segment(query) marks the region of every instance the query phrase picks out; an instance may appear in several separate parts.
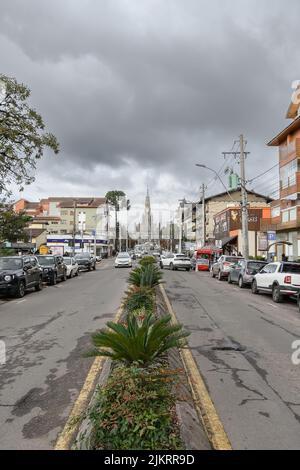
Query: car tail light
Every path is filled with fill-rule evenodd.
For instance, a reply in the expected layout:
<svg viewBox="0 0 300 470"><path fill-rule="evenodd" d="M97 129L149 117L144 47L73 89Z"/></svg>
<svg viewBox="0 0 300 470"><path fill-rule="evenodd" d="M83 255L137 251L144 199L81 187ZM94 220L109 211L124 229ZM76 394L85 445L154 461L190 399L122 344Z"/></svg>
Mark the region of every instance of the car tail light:
<svg viewBox="0 0 300 470"><path fill-rule="evenodd" d="M285 276L284 281L285 284L291 284L292 282L292 277L290 276Z"/></svg>

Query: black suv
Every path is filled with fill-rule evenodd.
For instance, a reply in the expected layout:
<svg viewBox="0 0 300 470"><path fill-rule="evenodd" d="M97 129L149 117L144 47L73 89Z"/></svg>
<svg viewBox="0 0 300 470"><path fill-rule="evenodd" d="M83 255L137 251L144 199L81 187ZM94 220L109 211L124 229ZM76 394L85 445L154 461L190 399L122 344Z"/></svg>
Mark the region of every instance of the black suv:
<svg viewBox="0 0 300 470"><path fill-rule="evenodd" d="M43 270L43 280L51 285L55 285L58 280L67 281L67 267L64 261L62 256L54 255L40 255L37 256L39 264L40 264Z"/></svg>
<svg viewBox="0 0 300 470"><path fill-rule="evenodd" d="M28 256L12 256L0 257L0 294L12 295L18 298L24 297L26 290L34 287L39 292L43 287L42 270L38 263L37 258L34 256L26 255Z"/></svg>
<svg viewBox="0 0 300 470"><path fill-rule="evenodd" d="M79 253L75 255L75 258L79 266L79 270L86 270L90 271L93 270L91 269L96 270L96 258L92 255L89 253Z"/></svg>

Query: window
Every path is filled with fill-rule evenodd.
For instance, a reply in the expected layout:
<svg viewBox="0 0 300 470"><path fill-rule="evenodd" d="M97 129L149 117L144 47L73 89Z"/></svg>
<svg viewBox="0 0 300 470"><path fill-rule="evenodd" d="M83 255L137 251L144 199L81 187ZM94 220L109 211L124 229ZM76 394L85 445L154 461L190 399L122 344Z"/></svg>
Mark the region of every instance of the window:
<svg viewBox="0 0 300 470"><path fill-rule="evenodd" d="M296 207L294 208L289 211L290 221L294 221L297 220L297 209Z"/></svg>
<svg viewBox="0 0 300 470"><path fill-rule="evenodd" d="M279 206L272 208L271 215L272 218L280 217L280 206Z"/></svg>
<svg viewBox="0 0 300 470"><path fill-rule="evenodd" d="M65 216L68 215L68 211L66 210L61 210L61 216Z"/></svg>
<svg viewBox="0 0 300 470"><path fill-rule="evenodd" d="M282 222L284 223L289 222L289 211L286 211L282 212Z"/></svg>
<svg viewBox="0 0 300 470"><path fill-rule="evenodd" d="M282 212L282 223L287 223L291 221L296 221L297 219L297 207L293 207L292 209L286 210Z"/></svg>
<svg viewBox="0 0 300 470"><path fill-rule="evenodd" d="M286 165L280 168L280 188L283 189L287 188L296 184L296 172L298 171L299 167L298 159L295 159Z"/></svg>

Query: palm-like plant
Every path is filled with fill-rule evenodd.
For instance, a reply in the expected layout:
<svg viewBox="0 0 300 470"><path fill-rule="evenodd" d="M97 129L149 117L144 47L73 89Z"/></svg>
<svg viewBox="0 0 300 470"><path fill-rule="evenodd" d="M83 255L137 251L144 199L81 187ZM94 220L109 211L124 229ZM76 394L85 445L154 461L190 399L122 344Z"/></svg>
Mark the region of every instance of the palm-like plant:
<svg viewBox="0 0 300 470"><path fill-rule="evenodd" d="M127 296L124 302L124 310L129 313L142 310L146 312L153 312L154 308L154 297L153 290L148 288L142 287L137 287L129 292L128 290Z"/></svg>
<svg viewBox="0 0 300 470"><path fill-rule="evenodd" d="M128 364L135 363L146 366L156 360L172 347L181 347L185 345L185 338L190 334L183 329L182 325L171 325L171 316L167 315L157 320L152 314L148 314L143 318L138 318L133 315L128 315L127 320L127 325L124 325L112 322L107 322L108 330L102 330L92 336L93 343L97 348L88 355L95 356L106 356L118 361Z"/></svg>
<svg viewBox="0 0 300 470"><path fill-rule="evenodd" d="M129 283L136 286L141 287L147 287L152 288L159 284L160 280L162 279L162 275L157 266L151 264L144 266L140 266L133 270L130 274L129 279Z"/></svg>

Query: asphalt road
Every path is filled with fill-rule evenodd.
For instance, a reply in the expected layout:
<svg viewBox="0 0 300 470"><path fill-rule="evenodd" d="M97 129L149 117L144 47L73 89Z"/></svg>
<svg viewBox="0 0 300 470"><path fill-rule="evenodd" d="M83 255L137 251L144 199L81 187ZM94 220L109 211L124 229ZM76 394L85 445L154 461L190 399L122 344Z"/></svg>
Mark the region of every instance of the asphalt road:
<svg viewBox="0 0 300 470"><path fill-rule="evenodd" d="M7 352L7 365L0 365L0 449L51 449L65 422L83 384L93 359L84 358L83 354L91 348L90 333L104 326L106 322L113 318L118 308L125 289L128 269L115 270L111 260L104 260L98 266L97 271L83 273L77 278L46 288L40 293L33 292L26 295L24 299L4 301L0 298L0 340L5 341Z"/></svg>
<svg viewBox="0 0 300 470"><path fill-rule="evenodd" d="M178 318L191 332L189 342L194 356L203 376L232 445L234 449L300 449L300 366L293 365L291 358L293 352L291 344L300 338L300 319L298 310L293 302L274 304L268 295L255 296L248 290L212 279L205 273L175 272L164 270L167 292Z"/></svg>

